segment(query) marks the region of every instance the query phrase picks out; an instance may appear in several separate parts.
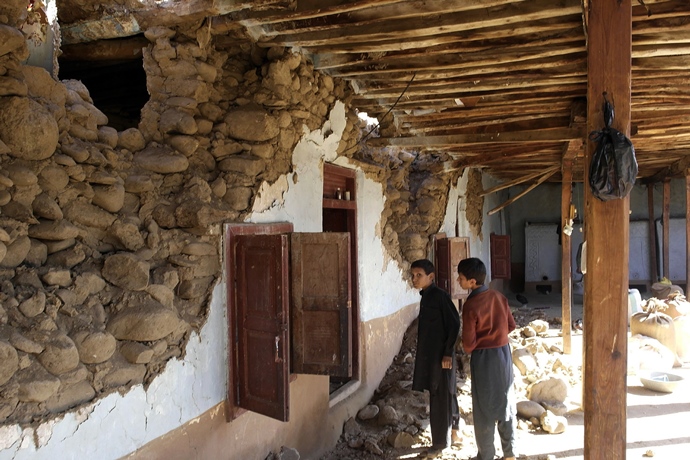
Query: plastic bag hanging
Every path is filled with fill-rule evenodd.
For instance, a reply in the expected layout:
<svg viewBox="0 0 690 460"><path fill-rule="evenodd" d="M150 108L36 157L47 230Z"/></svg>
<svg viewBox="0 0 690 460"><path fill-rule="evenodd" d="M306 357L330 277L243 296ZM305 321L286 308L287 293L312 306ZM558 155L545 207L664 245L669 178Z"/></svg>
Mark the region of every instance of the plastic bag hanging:
<svg viewBox="0 0 690 460"><path fill-rule="evenodd" d="M589 173L589 182L591 190L594 196L603 201L627 197L633 186L638 172L638 167L632 142L622 133L611 127L614 117L614 109L604 93L604 107L603 107L605 126L601 131L594 131L589 135L591 141L598 143L592 158Z"/></svg>

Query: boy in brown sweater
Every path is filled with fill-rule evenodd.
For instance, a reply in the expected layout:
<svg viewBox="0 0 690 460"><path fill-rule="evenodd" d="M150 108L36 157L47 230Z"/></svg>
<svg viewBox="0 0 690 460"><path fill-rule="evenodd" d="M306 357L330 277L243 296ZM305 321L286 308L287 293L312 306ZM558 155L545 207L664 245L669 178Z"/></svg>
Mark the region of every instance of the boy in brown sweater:
<svg viewBox="0 0 690 460"><path fill-rule="evenodd" d="M463 305L462 316L462 341L465 352L471 355L470 361L472 401L475 437L478 449L476 460L493 460L495 452L494 438L497 426L505 460L514 460L515 431L516 427L516 403L513 388L513 366L508 334L517 327L506 298L500 293L485 286L486 268L483 262L476 258L467 258L458 263L458 282L462 288L472 291Z"/></svg>

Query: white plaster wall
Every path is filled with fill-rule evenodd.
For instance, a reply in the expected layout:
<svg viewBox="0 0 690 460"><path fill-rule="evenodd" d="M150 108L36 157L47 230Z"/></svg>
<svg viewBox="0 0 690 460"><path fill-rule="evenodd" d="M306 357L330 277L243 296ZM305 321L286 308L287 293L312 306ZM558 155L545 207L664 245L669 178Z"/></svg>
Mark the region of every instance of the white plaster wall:
<svg viewBox="0 0 690 460"><path fill-rule="evenodd" d="M208 320L199 333L192 333L187 346L186 357L182 360L174 359L168 362L165 371L154 380L146 392L141 384L123 395L116 393L56 420L45 423L34 429L22 429L17 425L0 427L0 460L47 460L118 459L156 438L205 412L224 399L226 392L227 370L226 362L227 334L225 311L225 286L220 282L213 291L213 298Z"/></svg>

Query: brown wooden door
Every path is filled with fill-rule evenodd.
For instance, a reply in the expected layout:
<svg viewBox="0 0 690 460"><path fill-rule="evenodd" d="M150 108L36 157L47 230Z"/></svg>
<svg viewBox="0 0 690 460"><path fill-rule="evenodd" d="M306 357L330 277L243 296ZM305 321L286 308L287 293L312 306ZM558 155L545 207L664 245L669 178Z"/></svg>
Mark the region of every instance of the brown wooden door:
<svg viewBox="0 0 690 460"><path fill-rule="evenodd" d="M511 274L510 240L510 235L497 235L492 233L490 236L491 269L492 279L511 279Z"/></svg>
<svg viewBox="0 0 690 460"><path fill-rule="evenodd" d="M292 351L293 372L298 373L330 375L336 377L352 377L352 339L350 261L349 252L349 233L292 233L291 238L291 247Z"/></svg>
<svg viewBox="0 0 690 460"><path fill-rule="evenodd" d="M235 251L236 261L235 269L237 318L238 325L237 344L238 406L283 421L289 421L289 347L288 249L287 235L237 235Z"/></svg>
<svg viewBox="0 0 690 460"><path fill-rule="evenodd" d="M436 240L435 257L436 280L436 284L450 294L451 290L450 286L452 275L452 269L450 261L450 246L448 238L441 238Z"/></svg>
<svg viewBox="0 0 690 460"><path fill-rule="evenodd" d="M469 295L469 291L462 288L457 281L457 266L460 261L469 257L469 238L465 237L454 237L450 238L442 238L437 240L436 249L436 270L437 274L436 279L437 284L448 292L453 299L464 299Z"/></svg>

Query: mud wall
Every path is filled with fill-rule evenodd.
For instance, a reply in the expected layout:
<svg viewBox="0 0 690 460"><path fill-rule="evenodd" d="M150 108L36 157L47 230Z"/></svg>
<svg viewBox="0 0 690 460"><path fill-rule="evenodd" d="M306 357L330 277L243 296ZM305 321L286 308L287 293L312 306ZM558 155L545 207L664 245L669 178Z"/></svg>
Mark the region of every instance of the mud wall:
<svg viewBox="0 0 690 460"><path fill-rule="evenodd" d="M151 382L171 358L182 356L190 333L206 321L210 292L221 274L219 223L244 220L262 182L272 182L290 170L292 153L302 126L321 127L335 100L347 100L345 84L315 73L306 60L283 49L262 50L242 41L217 43L202 32L154 28L145 33L150 42L143 58L150 100L144 107L139 127L120 132L108 126L107 117L93 104L87 88L77 80L56 82L45 70L21 64L29 56L25 39L18 29L25 12L7 7L0 14L0 145L0 403L0 423L34 424L112 392ZM354 131L351 122L342 145Z"/></svg>

